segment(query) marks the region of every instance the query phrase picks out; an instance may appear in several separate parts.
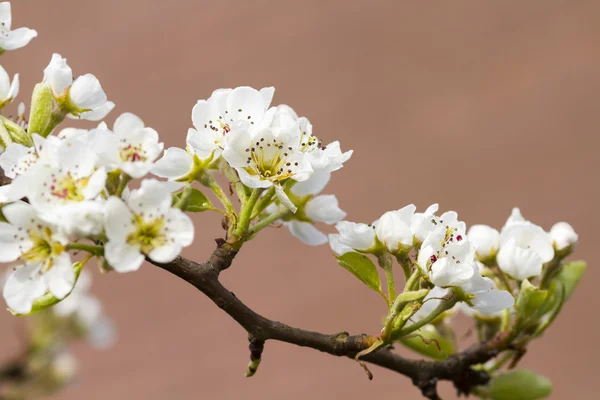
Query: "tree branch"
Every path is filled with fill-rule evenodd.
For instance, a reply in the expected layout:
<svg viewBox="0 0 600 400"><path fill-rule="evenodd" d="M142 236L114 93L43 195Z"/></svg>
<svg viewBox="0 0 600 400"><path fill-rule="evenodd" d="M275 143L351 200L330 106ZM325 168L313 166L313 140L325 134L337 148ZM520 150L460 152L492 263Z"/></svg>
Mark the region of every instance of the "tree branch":
<svg viewBox="0 0 600 400"><path fill-rule="evenodd" d="M219 239L215 250L207 262L199 263L180 257L170 263L162 264L147 260L155 265L185 280L202 292L246 330L252 343L263 343L268 340L275 340L314 349L333 355L354 358L357 353L370 347L378 338L362 334L352 336L345 332L334 334L324 334L292 327L283 323L270 320L252 310L219 282L219 273L230 266L237 253L229 244ZM433 400L440 399L436 388L438 380L446 380L453 383L459 394L469 394L475 386L486 384L490 378L486 372L473 370L472 366L483 363L493 358L501 351L508 348L508 338L502 334L487 342L476 344L462 352L450 356L442 361L410 360L392 352L390 348L384 348L361 357L361 360L383 367L409 377L425 397Z"/></svg>

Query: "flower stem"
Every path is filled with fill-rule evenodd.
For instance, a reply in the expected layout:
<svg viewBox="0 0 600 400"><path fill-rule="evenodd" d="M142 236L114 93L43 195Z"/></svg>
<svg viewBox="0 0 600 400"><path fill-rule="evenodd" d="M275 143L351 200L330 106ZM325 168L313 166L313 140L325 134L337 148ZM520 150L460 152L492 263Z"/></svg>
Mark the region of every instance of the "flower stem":
<svg viewBox="0 0 600 400"><path fill-rule="evenodd" d="M264 189L262 188L254 188L251 193L250 197L246 199L246 200L241 209L239 218L238 223L234 235L235 239L238 240L245 235L248 231L251 220L253 209L260 197L260 196Z"/></svg>
<svg viewBox="0 0 600 400"><path fill-rule="evenodd" d="M254 208L253 213L251 219L256 218L263 211L267 208L272 201L273 197L275 194L275 187L273 186L266 192L264 196L261 197Z"/></svg>
<svg viewBox="0 0 600 400"><path fill-rule="evenodd" d="M244 186L237 174L235 170L228 165L221 157L221 165L220 169L229 181L232 185L233 184L239 199L243 204L247 199L246 191Z"/></svg>
<svg viewBox="0 0 600 400"><path fill-rule="evenodd" d="M83 244L85 243L71 243L66 246L67 251L68 250L74 250L85 251L93 255L98 256L103 256L104 254L104 247L102 246Z"/></svg>
<svg viewBox="0 0 600 400"><path fill-rule="evenodd" d="M441 301L434 311L426 317L413 324L402 329L395 335L398 339L415 331L428 324L434 320L446 311L450 310L459 300L457 296L452 292L451 297Z"/></svg>
<svg viewBox="0 0 600 400"><path fill-rule="evenodd" d="M123 172L122 171L119 185L114 195L120 198L121 197L123 192L131 178L130 176Z"/></svg>
<svg viewBox="0 0 600 400"><path fill-rule="evenodd" d="M385 253L377 257L378 263L385 273L387 282L387 292L390 304L395 300L396 296L395 286L395 282L393 270L393 260L391 254Z"/></svg>
<svg viewBox="0 0 600 400"><path fill-rule="evenodd" d="M250 233L254 234L270 225L272 223L291 214L291 210L285 209L269 215L257 223L250 229Z"/></svg>

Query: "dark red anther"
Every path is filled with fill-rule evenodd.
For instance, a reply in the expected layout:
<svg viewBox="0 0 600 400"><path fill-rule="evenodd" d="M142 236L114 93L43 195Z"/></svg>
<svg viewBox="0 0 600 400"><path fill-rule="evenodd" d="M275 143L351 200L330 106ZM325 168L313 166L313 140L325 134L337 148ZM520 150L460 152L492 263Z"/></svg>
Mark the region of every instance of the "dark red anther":
<svg viewBox="0 0 600 400"><path fill-rule="evenodd" d="M437 259L436 255L432 255L430 258L432 262L436 262L437 260Z"/></svg>
<svg viewBox="0 0 600 400"><path fill-rule="evenodd" d="M459 235L456 237L457 241L461 241L463 239L462 236L463 235Z"/></svg>

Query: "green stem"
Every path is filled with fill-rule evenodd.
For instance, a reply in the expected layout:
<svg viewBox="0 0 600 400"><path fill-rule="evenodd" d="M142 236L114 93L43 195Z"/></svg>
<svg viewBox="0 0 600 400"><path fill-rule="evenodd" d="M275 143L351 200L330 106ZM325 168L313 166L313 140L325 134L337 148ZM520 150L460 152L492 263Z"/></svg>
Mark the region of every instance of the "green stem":
<svg viewBox="0 0 600 400"><path fill-rule="evenodd" d="M547 264L540 283L540 289L548 289L551 281L556 275L560 271L561 263L564 257L557 256Z"/></svg>
<svg viewBox="0 0 600 400"><path fill-rule="evenodd" d="M419 282L419 280L421 276L421 272L419 268L416 268L414 271L407 280L405 286L404 291L412 291L415 289Z"/></svg>
<svg viewBox="0 0 600 400"><path fill-rule="evenodd" d="M206 172L202 173L198 180L201 184L211 189L215 195L226 209L227 213L231 215L235 215L236 211L228 197L216 180L210 173Z"/></svg>
<svg viewBox="0 0 600 400"><path fill-rule="evenodd" d="M248 231L251 220L253 210L260 196L264 189L260 188L254 188L251 193L250 197L246 199L246 200L241 209L239 218L238 223L234 235L237 241L238 240L245 235Z"/></svg>
<svg viewBox="0 0 600 400"><path fill-rule="evenodd" d="M400 338L409 334L430 323L446 311L450 310L458 301L458 297L452 292L450 299L442 300L436 309L430 314L426 317L411 325L402 329L397 333L396 337Z"/></svg>
<svg viewBox="0 0 600 400"><path fill-rule="evenodd" d="M402 254L397 256L397 260L398 262L401 266L403 270L405 278L405 283L406 281L407 283L411 276L411 262L410 257L406 254Z"/></svg>
<svg viewBox="0 0 600 400"><path fill-rule="evenodd" d="M66 246L67 251L68 250L72 250L85 251L93 255L98 256L103 256L104 254L104 248L103 246L91 245L80 243L71 243Z"/></svg>
<svg viewBox="0 0 600 400"><path fill-rule="evenodd" d="M388 296L390 303L396 299L395 282L393 270L393 261L392 256L388 253L384 253L377 257L378 263L385 273L387 282L387 289Z"/></svg>
<svg viewBox="0 0 600 400"><path fill-rule="evenodd" d="M278 220L286 217L291 215L291 210L285 209L269 215L257 223L250 229L250 233L254 234L265 228L274 222Z"/></svg>
<svg viewBox="0 0 600 400"><path fill-rule="evenodd" d="M265 194L265 195L260 198L255 207L251 218L255 218L271 204L273 197L275 194L275 188L273 185Z"/></svg>
<svg viewBox="0 0 600 400"><path fill-rule="evenodd" d="M235 170L228 165L223 159L221 162L221 170L231 184L233 184L238 197L243 204L247 199L246 191L244 186L240 179Z"/></svg>
<svg viewBox="0 0 600 400"><path fill-rule="evenodd" d="M181 196L175 204L173 204L173 208L177 208L185 212L189 204L189 200L193 189L191 185L187 185L183 190Z"/></svg>
<svg viewBox="0 0 600 400"><path fill-rule="evenodd" d="M122 196L123 192L127 186L128 182L132 179L131 178L130 176L123 172L122 171L119 185L114 195L120 198Z"/></svg>

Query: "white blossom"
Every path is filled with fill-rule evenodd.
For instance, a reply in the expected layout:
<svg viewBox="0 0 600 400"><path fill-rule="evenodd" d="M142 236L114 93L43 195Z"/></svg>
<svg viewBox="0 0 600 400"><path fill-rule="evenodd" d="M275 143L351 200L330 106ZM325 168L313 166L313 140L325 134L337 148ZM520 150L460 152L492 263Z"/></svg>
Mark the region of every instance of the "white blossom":
<svg viewBox="0 0 600 400"><path fill-rule="evenodd" d="M412 216L411 221L410 227L416 241L422 243L430 232L436 227L436 219L435 214L438 210L438 204L434 204L429 206L424 213L416 213Z"/></svg>
<svg viewBox="0 0 600 400"><path fill-rule="evenodd" d="M372 226L362 223L357 223L346 221L341 221L336 224L336 228L339 233L329 235L329 239L330 245L335 254L341 255L347 252L356 250L361 251L368 251L374 249L376 245L376 237L375 232Z"/></svg>
<svg viewBox="0 0 600 400"><path fill-rule="evenodd" d="M574 230L571 225L566 222L558 222L552 226L550 232L550 236L553 244L556 250L562 250L577 243L578 241L578 235Z"/></svg>
<svg viewBox="0 0 600 400"><path fill-rule="evenodd" d="M19 91L19 74L15 74L13 78L12 83L9 76L5 69L0 65L0 109L12 102L14 98L18 95Z"/></svg>
<svg viewBox="0 0 600 400"><path fill-rule="evenodd" d="M396 253L400 251L407 251L413 246L413 233L411 229L411 220L416 209L415 205L411 204L399 210L387 212L374 223L377 238L382 242L391 253Z"/></svg>
<svg viewBox="0 0 600 400"><path fill-rule="evenodd" d="M275 136L274 132L268 129L262 131L253 136L249 131L240 125L235 125L226 137L226 145L223 156L230 165L237 170L241 180L246 186L253 188L264 188L275 187L277 197L284 206L295 212L297 207L291 202L281 186L282 182L288 179L292 179L296 181L304 181L309 178L313 170L305 155L297 149L297 139L296 132L285 132Z"/></svg>
<svg viewBox="0 0 600 400"><path fill-rule="evenodd" d="M14 50L26 46L33 38L37 36L37 31L24 27L18 28L14 30L11 30L12 21L11 6L11 2L0 2L0 50Z"/></svg>
<svg viewBox="0 0 600 400"><path fill-rule="evenodd" d="M116 120L113 127L113 135L108 129L98 129L89 133L94 135L95 149L99 154L103 164L111 170L119 169L131 177L137 179L144 177L154 167L154 162L163 150L163 143L159 143L159 134L153 129L145 126L143 120L131 113L123 113Z"/></svg>
<svg viewBox="0 0 600 400"><path fill-rule="evenodd" d="M188 144L200 158L207 158L211 156L218 158L225 145L225 138L235 124L243 122L248 125L247 129L252 134L267 128L270 124L275 110L268 111L274 92L274 88L269 87L258 90L246 86L233 89L219 89L214 91L208 100L199 100L192 110L192 120L194 127L189 129L187 140Z"/></svg>
<svg viewBox="0 0 600 400"><path fill-rule="evenodd" d="M71 118L79 118L94 121L102 120L114 107L114 103L107 101L107 97L98 80L94 75L88 74L81 76L74 80L71 68L67 63L66 59L59 54L55 53L52 57L51 61L44 71L44 80L51 88L55 97L61 101L66 101L69 107L73 108L68 115Z"/></svg>
<svg viewBox="0 0 600 400"><path fill-rule="evenodd" d="M143 262L145 255L157 262L165 263L173 260L181 252L182 248L188 246L192 243L194 235L193 225L189 217L180 210L171 207L171 193L164 184L155 180L143 180L140 188L131 192L126 203L121 199L114 197L109 198L106 208L105 225L108 241L105 245L105 257L109 264L118 272L125 272L137 270Z"/></svg>
<svg viewBox="0 0 600 400"><path fill-rule="evenodd" d="M49 291L57 298L62 299L71 291L75 281L75 275L70 257L65 248L68 243L67 239L57 227L46 223L39 219L33 207L27 203L18 201L4 206L2 211L8 223L0 223L0 262L10 262L18 260L25 263L16 267L5 283L3 294L8 306L14 311L20 313L30 313L34 300Z"/></svg>
<svg viewBox="0 0 600 400"><path fill-rule="evenodd" d="M553 259L554 255L554 251L551 238L542 228L524 219L518 209L514 209L511 215L502 230L500 238L500 249L497 255L497 263L502 270L513 278L519 280L523 280L530 277L537 276L541 273L543 264Z"/></svg>
<svg viewBox="0 0 600 400"><path fill-rule="evenodd" d="M500 233L495 229L486 225L472 225L468 232L468 236L472 243L475 245L477 257L481 260L494 256L497 252L500 246Z"/></svg>
<svg viewBox="0 0 600 400"><path fill-rule="evenodd" d="M468 294L473 295L471 301L472 305L471 309L477 313L484 315L493 315L505 309L513 306L515 301L514 297L507 291L503 290L497 290L492 280L488 278L481 276L480 269L477 264L472 264L473 272L471 279L459 286Z"/></svg>

